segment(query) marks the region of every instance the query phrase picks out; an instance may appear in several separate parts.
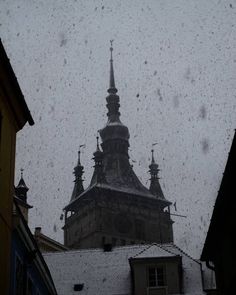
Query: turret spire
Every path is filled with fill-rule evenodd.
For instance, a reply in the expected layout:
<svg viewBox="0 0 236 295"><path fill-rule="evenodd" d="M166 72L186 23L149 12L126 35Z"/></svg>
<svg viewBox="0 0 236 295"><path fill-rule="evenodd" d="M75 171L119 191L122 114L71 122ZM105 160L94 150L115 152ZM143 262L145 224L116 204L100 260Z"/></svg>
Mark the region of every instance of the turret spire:
<svg viewBox="0 0 236 295"><path fill-rule="evenodd" d="M151 150L152 158L151 163L154 164L155 164L154 155L154 149Z"/></svg>
<svg viewBox="0 0 236 295"><path fill-rule="evenodd" d="M151 176L150 183L150 189L149 187L150 192L158 198L163 199L165 199L159 182L159 178L158 174L160 170L159 169L158 165L155 161L154 154L154 150L152 147L151 152L151 163L149 166L149 171ZM156 145L157 144L153 144L152 146Z"/></svg>
<svg viewBox="0 0 236 295"><path fill-rule="evenodd" d="M26 221L28 221L28 209L32 208L32 206L27 203L27 193L29 189L26 185L24 180L23 177L23 173L24 169L21 168L20 170L21 176L20 180L18 184L15 188L15 200L18 204Z"/></svg>
<svg viewBox="0 0 236 295"><path fill-rule="evenodd" d="M91 184L99 183L104 182L102 183L106 182L105 175L103 171L103 153L100 149L99 144L99 136L96 136L96 150L93 155L94 155L93 159L95 163L94 168L94 173L91 182Z"/></svg>
<svg viewBox="0 0 236 295"><path fill-rule="evenodd" d="M114 94L118 91L115 86L115 79L114 75L113 62L113 57L112 53L113 51L113 41L115 40L110 40L111 47L110 48L110 81L109 86L108 93L113 94Z"/></svg>
<svg viewBox="0 0 236 295"><path fill-rule="evenodd" d="M15 192L16 196L24 202L27 203L27 193L29 189L26 185L24 180L23 177L23 173L24 169L22 168L20 169L21 175L21 176L20 180L18 184L15 188Z"/></svg>
<svg viewBox="0 0 236 295"><path fill-rule="evenodd" d="M83 183L84 180L82 178L84 172L84 168L81 164L81 147L84 147L84 145L80 145L78 153L78 160L77 165L74 169L75 180L74 181L75 183L71 198L71 202L72 201L78 197L84 190Z"/></svg>
<svg viewBox="0 0 236 295"><path fill-rule="evenodd" d="M95 151L100 152L101 152L99 146L99 137L98 134L96 138L97 144L97 150Z"/></svg>

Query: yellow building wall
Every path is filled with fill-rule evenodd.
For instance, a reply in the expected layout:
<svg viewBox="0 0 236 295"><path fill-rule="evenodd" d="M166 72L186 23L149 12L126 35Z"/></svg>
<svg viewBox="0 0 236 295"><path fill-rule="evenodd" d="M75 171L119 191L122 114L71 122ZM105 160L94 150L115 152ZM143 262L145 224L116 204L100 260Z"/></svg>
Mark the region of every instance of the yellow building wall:
<svg viewBox="0 0 236 295"><path fill-rule="evenodd" d="M0 80L0 114L1 118L0 143L0 238L1 236L0 245L0 294L8 294L9 281L10 277L10 261L11 241L12 219L12 215L14 180L15 150L16 135L17 129L13 115L10 110L7 103L6 98L4 97Z"/></svg>

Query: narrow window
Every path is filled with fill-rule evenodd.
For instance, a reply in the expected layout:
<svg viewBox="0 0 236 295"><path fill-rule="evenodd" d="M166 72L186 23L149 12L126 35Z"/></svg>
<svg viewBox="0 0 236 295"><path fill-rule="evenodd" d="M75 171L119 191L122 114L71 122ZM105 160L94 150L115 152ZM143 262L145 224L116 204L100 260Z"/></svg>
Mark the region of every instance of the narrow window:
<svg viewBox="0 0 236 295"><path fill-rule="evenodd" d="M159 267L150 267L148 270L148 279L149 287L165 286L164 274L164 270L162 266L157 266Z"/></svg>

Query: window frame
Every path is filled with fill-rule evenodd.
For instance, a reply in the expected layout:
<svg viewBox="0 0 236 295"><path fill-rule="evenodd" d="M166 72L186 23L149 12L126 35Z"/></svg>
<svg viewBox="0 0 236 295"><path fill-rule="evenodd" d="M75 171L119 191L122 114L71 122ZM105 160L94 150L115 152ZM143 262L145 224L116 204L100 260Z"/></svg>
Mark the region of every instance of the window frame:
<svg viewBox="0 0 236 295"><path fill-rule="evenodd" d="M154 265L148 265L146 270L147 276L147 286L150 288L164 287L167 286L166 277L166 269L164 264L156 264ZM150 283L150 270L153 269L154 271L154 275L153 282L155 283ZM161 273L158 272L161 270Z"/></svg>

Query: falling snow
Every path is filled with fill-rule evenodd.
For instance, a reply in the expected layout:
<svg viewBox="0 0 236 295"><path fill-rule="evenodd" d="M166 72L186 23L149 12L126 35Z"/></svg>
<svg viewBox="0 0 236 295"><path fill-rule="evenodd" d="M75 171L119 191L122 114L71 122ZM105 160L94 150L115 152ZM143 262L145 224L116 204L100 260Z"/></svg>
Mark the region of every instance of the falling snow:
<svg viewBox="0 0 236 295"><path fill-rule="evenodd" d="M76 163L79 145L86 143L86 148L82 150L81 160L85 168L85 186L89 184L93 169L92 154L95 150L97 130L103 127L106 122L106 90L108 86L109 58L109 40L114 39L114 60L116 84L119 91L121 108L121 121L129 127L130 135L130 157L135 171L145 185L149 184L148 168L152 142L159 142L155 149L155 156L160 168L160 181L166 198L173 202L177 201L177 212L188 217L178 218L173 216L175 243L195 257L199 258L235 128L236 124L235 111L236 107L235 78L236 25L235 6L227 1L204 0L194 1L149 1L147 6L144 1L59 1L40 1L33 2L12 0L0 2L0 35L26 100L36 124L19 132L17 139L16 182L19 178L19 170L22 166L25 170L24 178L29 189L29 203L34 206L30 214L30 225L32 229L36 226L41 226L44 233L61 241L63 237L62 230L63 222L60 218L64 206L69 202L74 184L73 168Z"/></svg>

